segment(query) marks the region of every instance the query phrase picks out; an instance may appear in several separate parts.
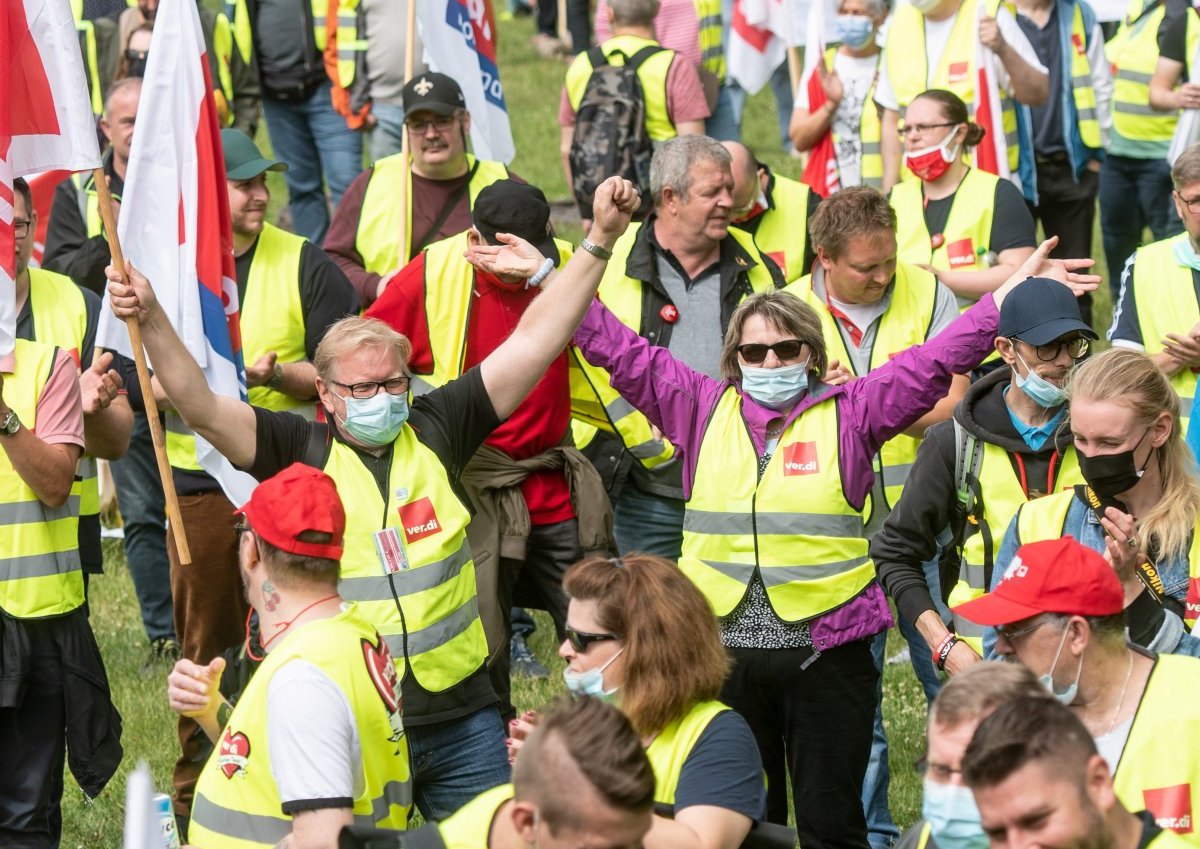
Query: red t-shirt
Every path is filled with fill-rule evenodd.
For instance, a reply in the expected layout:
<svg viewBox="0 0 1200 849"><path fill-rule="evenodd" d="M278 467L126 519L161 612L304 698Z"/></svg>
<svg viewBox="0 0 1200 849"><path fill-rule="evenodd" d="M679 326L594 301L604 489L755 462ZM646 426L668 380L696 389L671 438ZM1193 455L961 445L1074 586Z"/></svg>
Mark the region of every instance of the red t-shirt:
<svg viewBox="0 0 1200 849"><path fill-rule="evenodd" d="M560 444L570 424L569 371L565 350L556 358L529 395L485 442L515 459L524 459L541 453ZM380 319L409 338L413 349L409 367L415 374L430 374L433 366L425 304L425 253L420 253L389 281L382 296L367 310L366 316ZM507 287L491 275L477 272L473 303L469 313L464 370L479 364L508 337L539 290ZM561 471L533 472L521 486L533 525L546 525L575 517L565 476Z"/></svg>

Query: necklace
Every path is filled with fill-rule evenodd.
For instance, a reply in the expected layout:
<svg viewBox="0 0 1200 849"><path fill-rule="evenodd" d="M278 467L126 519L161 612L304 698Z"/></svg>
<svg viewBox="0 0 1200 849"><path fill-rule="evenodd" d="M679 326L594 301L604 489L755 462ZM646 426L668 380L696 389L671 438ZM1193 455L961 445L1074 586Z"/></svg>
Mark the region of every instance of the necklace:
<svg viewBox="0 0 1200 849"><path fill-rule="evenodd" d="M300 610L295 616L275 626L275 631L269 638L263 639L260 632L259 639L259 644L265 650L269 644L278 638L300 618L311 609L320 604L339 597L336 593L314 601ZM261 662L266 656L255 656L251 648L249 628L250 618L253 612L253 608L247 612L245 646L247 657L256 662Z"/></svg>
<svg viewBox="0 0 1200 849"><path fill-rule="evenodd" d="M1129 658L1127 672L1120 695L1119 700L1115 708L1110 723L1103 737L1111 734L1115 726L1125 699L1128 685L1131 677L1133 662L1133 652L1128 652Z"/></svg>

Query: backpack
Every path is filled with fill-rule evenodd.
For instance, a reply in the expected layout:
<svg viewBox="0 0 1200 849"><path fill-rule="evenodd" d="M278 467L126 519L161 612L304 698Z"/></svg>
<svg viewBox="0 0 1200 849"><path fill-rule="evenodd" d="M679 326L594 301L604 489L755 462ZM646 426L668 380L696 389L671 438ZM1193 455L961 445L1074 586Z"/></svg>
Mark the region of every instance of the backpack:
<svg viewBox="0 0 1200 849"><path fill-rule="evenodd" d="M623 64L613 65L598 46L586 52L593 69L578 108L569 158L572 176L572 189L582 218L593 218L593 202L597 187L610 176L620 176L634 183L642 194L642 206L637 213L644 215L650 209L649 172L653 149L646 127L646 104L637 70L652 56L667 48L650 44L628 58L620 50L613 53L622 57Z"/></svg>

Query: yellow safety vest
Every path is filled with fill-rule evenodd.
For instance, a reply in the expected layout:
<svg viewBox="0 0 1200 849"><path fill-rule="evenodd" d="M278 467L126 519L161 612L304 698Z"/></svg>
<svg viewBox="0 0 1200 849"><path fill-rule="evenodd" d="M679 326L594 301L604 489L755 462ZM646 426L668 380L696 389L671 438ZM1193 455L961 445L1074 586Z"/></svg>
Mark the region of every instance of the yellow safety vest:
<svg viewBox="0 0 1200 849"><path fill-rule="evenodd" d="M684 764L698 740L713 719L731 708L717 701L705 701L693 706L682 716L671 722L656 735L646 751L655 775L656 782L655 795L656 807L665 807L674 810L677 786Z"/></svg>
<svg viewBox="0 0 1200 849"><path fill-rule="evenodd" d="M811 190L806 184L775 174L771 190L771 207L761 214L761 218L753 236L754 243L762 253L770 256L783 271L786 282L792 283L811 271L804 264L805 245L807 241L807 217L809 198Z"/></svg>
<svg viewBox="0 0 1200 849"><path fill-rule="evenodd" d="M334 617L304 624L268 655L250 681L221 734L221 738L197 780L188 837L197 845L227 849L269 849L292 833L292 818L281 811L280 793L271 769L268 723L268 692L271 679L286 664L296 659L313 665L336 684L353 710L360 744L365 786L352 804L356 825L404 830L412 804L408 742L401 724L401 696L386 644L351 604Z"/></svg>
<svg viewBox="0 0 1200 849"><path fill-rule="evenodd" d="M103 224L99 212L98 195L91 172L75 172L70 177L77 191L79 211L86 227L87 237L91 238L103 234Z"/></svg>
<svg viewBox="0 0 1200 849"><path fill-rule="evenodd" d="M90 103L94 115L99 117L104 111L103 90L99 77L96 37L93 23L83 18L83 0L72 0L72 10L88 86Z"/></svg>
<svg viewBox="0 0 1200 849"><path fill-rule="evenodd" d="M1144 350L1150 357L1164 352L1163 341L1168 333L1188 333L1200 319L1200 306L1197 302L1192 269L1179 264L1173 252L1175 244L1189 239L1187 232L1138 248L1134 256L1134 297ZM1191 368L1185 366L1171 378L1171 383L1179 397L1181 408L1181 433L1186 434L1196 391L1197 377Z"/></svg>
<svg viewBox="0 0 1200 849"><path fill-rule="evenodd" d="M425 312L429 325L428 339L433 361L433 372L426 374L414 374L413 386L415 394L423 394L460 376L464 371L470 315L474 295L475 269L463 258L467 247L467 236L465 232L430 245L424 252L424 286ZM572 252L570 243L556 239L559 255L559 268L563 267Z"/></svg>
<svg viewBox="0 0 1200 849"><path fill-rule="evenodd" d="M358 10L359 0L339 0L336 29L338 85L342 88L349 88L354 80L357 58L367 50L367 39L359 38L358 25ZM326 21L329 0L311 0L315 42L318 51L323 53L327 42Z"/></svg>
<svg viewBox="0 0 1200 849"><path fill-rule="evenodd" d="M1081 3L1074 3L1071 40L1071 74L1073 97L1076 113L1076 119L1082 142L1088 148L1099 149L1103 147L1100 127L1096 110L1096 99L1092 81L1092 69L1087 51L1088 33L1085 28ZM1057 98L1057 92L1050 95Z"/></svg>
<svg viewBox="0 0 1200 849"><path fill-rule="evenodd" d="M876 188L882 188L883 162L881 148L881 122L879 112L873 100L878 78L878 64L883 52L877 55L877 69L876 76L866 94L859 122L859 135L862 145L860 172L862 184ZM834 60L839 48L832 47L826 50L825 59L827 68L833 70ZM841 138L830 125L835 144L839 143Z"/></svg>
<svg viewBox="0 0 1200 849"><path fill-rule="evenodd" d="M1181 655L1158 655L1133 720L1127 741L1115 769L1114 788L1120 801L1130 810L1149 809L1164 830L1178 833L1193 846L1200 844L1200 829L1196 829L1194 818L1200 811L1200 760L1194 748L1200 740L1200 660Z"/></svg>
<svg viewBox="0 0 1200 849"><path fill-rule="evenodd" d="M78 547L78 496L72 495L62 507L52 508L45 504L15 470L6 453L0 450L0 610L18 619L51 617L69 613L84 603L83 582ZM4 402L17 414L24 428L36 431L38 400L52 372L58 349L53 345L17 339L14 348L15 370L4 375Z"/></svg>
<svg viewBox="0 0 1200 849"><path fill-rule="evenodd" d="M641 84L645 106L645 127L650 140L656 143L671 139L678 134L670 117L667 101L667 79L670 66L676 54L673 50L664 48L644 61L638 69L637 76ZM578 113L593 69L586 51L577 56L567 70L565 81L566 92L572 109ZM599 47L612 64L621 65L645 47L660 46L656 40L629 35L611 37Z"/></svg>
<svg viewBox="0 0 1200 849"><path fill-rule="evenodd" d="M476 593L475 569L465 531L471 515L452 489L442 463L430 449L421 444L412 428L405 425L393 443L386 503L372 473L350 447L334 439L323 470L334 479L345 506L347 524L339 590L343 598L358 602L361 614L385 637L403 677L406 664L416 682L427 691L438 693L453 687L481 668L488 654ZM402 568L389 577L382 564L380 550L393 553L393 561Z"/></svg>
<svg viewBox="0 0 1200 849"><path fill-rule="evenodd" d="M710 72L720 80L724 80L727 71L723 43L723 20L720 0L693 0L699 25L699 43L701 59L701 66Z"/></svg>
<svg viewBox="0 0 1200 849"><path fill-rule="evenodd" d="M985 594L988 590L987 579L1006 531L1014 515L1030 500L1013 468L1008 452L996 445L980 440L982 451L977 475L983 504L976 502L974 515L968 517L960 564L959 577L948 598L948 605L952 608ZM1084 482L1073 445L1067 445L1054 472L1053 487L1063 491ZM956 633L981 655L984 628L954 613L953 618ZM1057 525L1061 536L1062 521ZM977 515L982 505L982 516Z"/></svg>
<svg viewBox="0 0 1200 849"><path fill-rule="evenodd" d="M379 274L387 274L399 269L411 259L411 227L412 191L411 174L400 153L379 160L375 163L363 199L356 236L355 246L362 259L365 271ZM469 203L472 207L479 192L491 183L509 178L509 172L503 163L478 159L467 153L467 167L471 175L468 189ZM405 179L406 210L396 204L396 190Z"/></svg>
<svg viewBox="0 0 1200 849"><path fill-rule="evenodd" d="M224 98L226 109L225 126L233 126L235 119L232 105L234 94L230 65L235 43L233 31L229 18L224 13L216 13L213 30L213 48L218 79L211 81L218 85L220 95Z"/></svg>
<svg viewBox="0 0 1200 849"><path fill-rule="evenodd" d="M30 267L29 272L29 301L33 318L34 336L37 341L57 346L71 354L80 369L84 361L89 363L94 352L82 350L87 327L87 310L81 290L69 277L42 269ZM71 494L79 498L79 516L91 516L99 514L98 471L95 458L85 452L80 459Z"/></svg>
<svg viewBox="0 0 1200 849"><path fill-rule="evenodd" d="M1158 0L1131 0L1126 16L1114 37L1105 44L1106 57L1114 68L1114 85L1112 99L1112 113L1113 129L1120 135L1131 140L1167 142L1172 139L1179 115L1178 110L1162 112L1150 106L1149 87L1159 56L1157 34L1165 14L1165 3ZM1200 42L1200 22L1189 14L1186 26L1186 56L1189 62Z"/></svg>
<svg viewBox="0 0 1200 849"><path fill-rule="evenodd" d="M504 784L485 791L437 825L438 832L445 844L445 849L487 849L489 842L489 836L494 819L500 808L514 796L513 785Z"/></svg>
<svg viewBox="0 0 1200 849"><path fill-rule="evenodd" d="M983 270L980 261L989 248L998 176L971 167L955 192L940 247L933 249L930 232L925 224L923 185L919 180L902 181L893 187L890 200L897 215L898 256L900 261L913 264L928 264L940 270Z"/></svg>
<svg viewBox="0 0 1200 849"><path fill-rule="evenodd" d="M252 30L248 11L246 7L246 0L225 0L224 7L225 14L232 26L234 43L240 54L244 64L250 64L253 48L253 41Z"/></svg>
<svg viewBox="0 0 1200 849"><path fill-rule="evenodd" d="M932 274L905 263L898 263L890 294L891 302L880 319L870 357L869 371L884 364L894 355L928 340L936 303L937 283ZM920 440L904 434L899 434L886 442L874 460L877 475L882 482L886 511L893 509L899 499L905 482L915 460ZM820 318L829 357L853 369L853 361L847 350L838 321L830 312L825 301L812 291L812 275L807 275L785 290L807 302Z"/></svg>
<svg viewBox="0 0 1200 849"><path fill-rule="evenodd" d="M727 616L744 597L753 575L760 574L772 609L782 622L797 623L813 619L855 598L876 578L864 532L863 512L848 503L843 492L839 453L840 431L836 395L809 408L788 426L760 480L757 474L758 456L742 416L742 398L732 386L722 395L706 427L697 458L694 484L686 506L680 567L703 592L718 617Z"/></svg>
<svg viewBox="0 0 1200 849"><path fill-rule="evenodd" d="M253 364L264 354L275 350L280 365L306 360L304 316L299 290L299 266L301 250L307 240L282 230L269 223L264 223L263 231L258 238L241 311L244 362ZM175 468L192 471L203 471L197 459L194 433L176 411L166 413L166 445L170 464ZM249 389L248 396L250 404L272 410L289 410L312 420L316 413L315 401L303 401L266 386Z"/></svg>
<svg viewBox="0 0 1200 849"><path fill-rule="evenodd" d="M957 13L940 62L931 80L928 73L925 45L925 17L911 4L898 3L893 10L884 55L888 75L902 115L907 106L919 95L928 89L946 89L959 96L967 106L970 116L975 114L977 73L976 63L977 21L976 2L985 2L985 12L994 18L1002 7L1013 8L1003 0L964 0ZM1009 92L1000 88L1000 103L1002 124L1008 149L1009 169L1016 174L1019 164L1019 139L1015 104Z"/></svg>

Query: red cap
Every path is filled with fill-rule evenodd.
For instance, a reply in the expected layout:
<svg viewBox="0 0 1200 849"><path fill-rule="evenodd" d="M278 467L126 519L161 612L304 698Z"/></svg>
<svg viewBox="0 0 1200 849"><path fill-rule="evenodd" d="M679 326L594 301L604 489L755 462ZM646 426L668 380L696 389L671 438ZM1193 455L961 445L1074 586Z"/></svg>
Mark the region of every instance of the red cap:
<svg viewBox="0 0 1200 849"><path fill-rule="evenodd" d="M264 540L279 549L297 555L340 560L343 554L343 541L346 522L344 509L333 479L318 469L301 463L295 463L256 487L250 499L235 514L245 515L255 533ZM306 530L331 534L332 540L327 544L300 541L297 537Z"/></svg>
<svg viewBox="0 0 1200 849"><path fill-rule="evenodd" d="M1000 582L993 591L971 601L956 606L951 609L971 622L987 626L1007 625L1043 613L1085 616L1108 616L1120 613L1124 610L1124 595L1121 583L1112 567L1102 555L1082 545L1069 535L1058 539L1028 543L1019 548Z"/></svg>

